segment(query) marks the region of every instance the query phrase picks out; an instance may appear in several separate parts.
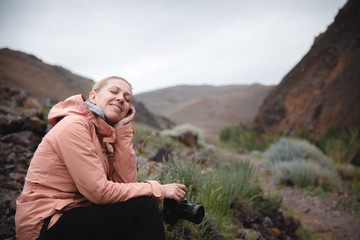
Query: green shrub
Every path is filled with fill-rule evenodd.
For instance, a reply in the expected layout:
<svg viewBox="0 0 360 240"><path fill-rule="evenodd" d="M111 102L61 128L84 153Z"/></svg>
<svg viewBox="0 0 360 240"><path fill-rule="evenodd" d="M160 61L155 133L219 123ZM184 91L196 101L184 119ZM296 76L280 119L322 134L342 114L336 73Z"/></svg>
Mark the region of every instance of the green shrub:
<svg viewBox="0 0 360 240"><path fill-rule="evenodd" d="M242 124L242 125L226 127L222 129L219 135L220 142L221 142L223 147L229 148L235 150L241 149L250 152L257 150L264 151L269 145L275 141L273 137L263 135L260 139L257 139L256 133L254 131L247 129L246 125Z"/></svg>
<svg viewBox="0 0 360 240"><path fill-rule="evenodd" d="M247 161L242 162L234 161L226 165L217 167L209 168L205 170L193 159L180 159L176 156L172 156L168 162L164 162L162 172L158 175L157 180L163 183L169 183L176 182L185 184L189 191L187 197L189 202L203 205L206 210L206 215L204 221L198 225L189 224L185 221L179 221L177 225L185 232L194 231L192 234L201 236L200 239L211 239L207 234L213 234L205 229L209 229L209 224L215 226L225 238L233 238L229 230L232 225L233 210L231 207L238 198L244 199L257 211L265 213L272 212L280 207L281 203L281 198L270 194L264 196L257 180L254 167ZM177 238L174 236L169 236L169 238Z"/></svg>
<svg viewBox="0 0 360 240"><path fill-rule="evenodd" d="M163 163L163 167L158 179L161 183L165 184L170 183L174 183L174 182L183 184L188 187L189 192L187 196L188 200L196 198L198 192L202 184L202 174L201 172L202 168L200 164L195 163L195 160L191 158L188 158L184 160L179 159L179 157L175 155L171 155L169 161Z"/></svg>
<svg viewBox="0 0 360 240"><path fill-rule="evenodd" d="M337 167L337 171L341 178L341 179L349 181L356 181L360 180L360 167L352 165L353 164L339 164Z"/></svg>
<svg viewBox="0 0 360 240"><path fill-rule="evenodd" d="M354 159L356 155L360 152L360 148L359 133L357 129L352 129L347 137L339 138L331 138L326 141L325 146L325 151L327 154L332 160L337 168L342 164L350 164Z"/></svg>
<svg viewBox="0 0 360 240"><path fill-rule="evenodd" d="M268 192L263 195L265 196L256 196L256 198L253 198L251 202L252 208L254 210L259 212L265 216L273 216L281 206L282 202L283 199L281 195L276 194L269 192Z"/></svg>
<svg viewBox="0 0 360 240"><path fill-rule="evenodd" d="M351 191L351 195L345 201L341 203L341 207L345 209L350 210L352 214L355 219L360 219L360 182L358 179L350 184Z"/></svg>
<svg viewBox="0 0 360 240"><path fill-rule="evenodd" d="M338 178L331 162L319 149L305 140L292 139L286 138L281 138L278 142L270 146L264 153L264 162L266 167L273 172L276 178L280 183L293 184L303 187L310 185L318 185L328 189L338 185Z"/></svg>
<svg viewBox="0 0 360 240"><path fill-rule="evenodd" d="M213 169L205 174L203 184L199 193L199 200L206 208L208 213L215 219L215 223L220 226L232 215L232 211L230 207L235 201L236 198L240 197L243 199L249 199L254 196L260 194L261 190L257 184L254 167L247 162L235 162L228 165L217 169Z"/></svg>
<svg viewBox="0 0 360 240"><path fill-rule="evenodd" d="M328 158L314 145L310 144L308 141L304 140L296 139L292 139L283 137L279 139L279 141L272 145L264 152L264 156L265 162L273 164L277 162L281 162L292 161L298 159L302 159L316 162L323 167L328 167L332 168L332 165Z"/></svg>
<svg viewBox="0 0 360 240"><path fill-rule="evenodd" d="M335 126L328 126L325 131L322 137L318 143L318 145L332 160L337 168L343 164L347 164L351 163L355 165L360 165L360 133L359 135L360 127L360 123L346 130L340 132L336 130Z"/></svg>
<svg viewBox="0 0 360 240"><path fill-rule="evenodd" d="M360 181L357 181L353 183L352 186L353 195L358 199L356 200L360 200Z"/></svg>

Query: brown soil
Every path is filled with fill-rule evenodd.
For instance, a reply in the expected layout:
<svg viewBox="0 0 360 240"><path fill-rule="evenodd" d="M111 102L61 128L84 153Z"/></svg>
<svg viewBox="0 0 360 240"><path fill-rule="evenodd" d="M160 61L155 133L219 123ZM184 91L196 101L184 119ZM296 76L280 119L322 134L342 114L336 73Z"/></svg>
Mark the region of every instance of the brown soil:
<svg viewBox="0 0 360 240"><path fill-rule="evenodd" d="M253 156L240 154L234 154L227 151L220 153L224 156L231 159L248 160L256 167L261 185L263 190L274 192L283 196L282 210L286 213L295 217L301 221L301 225L312 232L312 236L316 239L337 240L360 240L360 219L358 219L350 212L352 211L341 208L340 203L344 201L348 197L346 193L332 193L331 197L325 199L314 195L303 189L297 189L290 187L286 187L278 188L275 180L271 174L263 165L261 160Z"/></svg>

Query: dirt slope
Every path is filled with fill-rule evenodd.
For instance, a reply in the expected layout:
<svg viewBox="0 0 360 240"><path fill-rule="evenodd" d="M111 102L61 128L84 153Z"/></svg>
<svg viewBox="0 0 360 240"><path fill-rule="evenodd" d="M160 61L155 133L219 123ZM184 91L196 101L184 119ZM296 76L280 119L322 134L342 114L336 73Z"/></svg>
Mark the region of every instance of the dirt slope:
<svg viewBox="0 0 360 240"><path fill-rule="evenodd" d="M47 64L36 57L25 53L5 48L0 50L0 85L17 90L25 90L31 92L32 97L41 98L48 98L50 97L55 98L60 101L72 95L81 94L87 96L91 89L94 82L90 79L77 75L61 67Z"/></svg>

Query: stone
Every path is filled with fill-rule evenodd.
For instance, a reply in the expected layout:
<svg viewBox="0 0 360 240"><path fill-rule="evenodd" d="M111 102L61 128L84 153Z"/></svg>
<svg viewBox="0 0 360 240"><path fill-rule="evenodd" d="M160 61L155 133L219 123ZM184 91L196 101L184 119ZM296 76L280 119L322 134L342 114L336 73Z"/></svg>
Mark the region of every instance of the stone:
<svg viewBox="0 0 360 240"><path fill-rule="evenodd" d="M32 132L30 131L19 131L21 132L17 132L9 134L4 136L0 139L2 142L15 144L20 145L29 149L36 149L41 140L41 138Z"/></svg>
<svg viewBox="0 0 360 240"><path fill-rule="evenodd" d="M154 161L159 162L168 161L171 156L172 152L172 150L167 148L160 148L156 154L153 158Z"/></svg>
<svg viewBox="0 0 360 240"><path fill-rule="evenodd" d="M31 131L41 136L45 135L46 131L47 125L44 121L40 120L38 117L34 116L29 116L25 118L23 122L22 130L29 131Z"/></svg>

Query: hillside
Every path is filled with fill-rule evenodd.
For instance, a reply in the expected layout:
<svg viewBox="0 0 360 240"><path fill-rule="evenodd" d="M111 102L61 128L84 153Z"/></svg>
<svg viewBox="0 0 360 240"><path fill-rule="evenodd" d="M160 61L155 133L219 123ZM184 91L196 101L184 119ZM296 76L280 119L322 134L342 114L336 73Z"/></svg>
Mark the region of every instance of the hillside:
<svg viewBox="0 0 360 240"><path fill-rule="evenodd" d="M91 79L85 78L75 74L61 67L47 64L36 57L22 52L11 50L6 48L4 49L0 49L0 84L9 88L17 90L26 90L30 92L33 97L40 98L48 98L50 97L62 100L72 95L81 93L86 96L90 92L91 88L94 83Z"/></svg>
<svg viewBox="0 0 360 240"><path fill-rule="evenodd" d="M316 38L310 50L296 66L283 78L281 82L266 98L257 115L253 126L258 132L275 135L280 131L293 135L300 131L305 131L306 135L316 140L320 138L328 126L332 125L339 131L343 130L360 122L360 110L359 106L360 98L360 70L359 66L360 60L360 1L350 0L339 12L334 21L327 30Z"/></svg>
<svg viewBox="0 0 360 240"><path fill-rule="evenodd" d="M157 114L165 116L178 124L184 124L189 123L201 129L207 137L211 138L216 137L222 128L229 125L234 125L242 123L248 124L252 121L257 111L263 100L274 86L253 85L248 85L210 86L206 85L202 86L194 86L184 85L166 88L150 92L139 94L134 97L144 103L149 110Z"/></svg>
<svg viewBox="0 0 360 240"><path fill-rule="evenodd" d="M6 49L0 49L0 86L6 87L13 90L26 91L33 97L38 99L49 98L53 98L55 102L63 100L70 96L77 94L82 94L86 99L94 83L94 81L75 74L61 67L50 65L46 63L34 56L21 52L5 48ZM143 123L158 129L160 129L166 126L172 126L173 124L170 120L153 114L140 102L134 99L133 103L137 111L135 119L136 122Z"/></svg>

